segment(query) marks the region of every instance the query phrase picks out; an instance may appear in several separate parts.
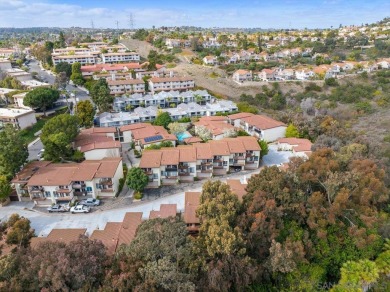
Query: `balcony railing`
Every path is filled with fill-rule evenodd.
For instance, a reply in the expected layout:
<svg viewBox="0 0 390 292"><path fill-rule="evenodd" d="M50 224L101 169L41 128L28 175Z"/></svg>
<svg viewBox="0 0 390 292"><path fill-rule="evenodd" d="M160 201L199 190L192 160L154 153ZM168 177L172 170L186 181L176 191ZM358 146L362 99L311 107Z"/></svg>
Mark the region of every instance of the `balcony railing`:
<svg viewBox="0 0 390 292"><path fill-rule="evenodd" d="M55 189L57 193L69 193L73 190L72 189L64 188L56 187L56 189Z"/></svg>
<svg viewBox="0 0 390 292"><path fill-rule="evenodd" d="M99 181L99 184L108 186L112 186L113 184L112 180L111 179L109 180L103 180Z"/></svg>
<svg viewBox="0 0 390 292"><path fill-rule="evenodd" d="M32 187L30 190L30 192L35 193L41 193L45 190L44 189L43 187Z"/></svg>
<svg viewBox="0 0 390 292"><path fill-rule="evenodd" d="M189 165L179 165L179 169L188 169L189 167Z"/></svg>
<svg viewBox="0 0 390 292"><path fill-rule="evenodd" d="M72 185L73 188L76 189L84 188L85 187L85 183L83 182L79 183L75 183L75 181Z"/></svg>
<svg viewBox="0 0 390 292"><path fill-rule="evenodd" d="M190 172L179 172L179 176L190 176Z"/></svg>
<svg viewBox="0 0 390 292"><path fill-rule="evenodd" d="M144 170L145 174L148 175L152 175L153 173L153 171L151 170Z"/></svg>
<svg viewBox="0 0 390 292"><path fill-rule="evenodd" d="M245 156L243 155L234 155L233 159L236 160L244 160L245 158Z"/></svg>
<svg viewBox="0 0 390 292"><path fill-rule="evenodd" d="M203 161L202 160L201 165L211 165L212 162L210 161Z"/></svg>

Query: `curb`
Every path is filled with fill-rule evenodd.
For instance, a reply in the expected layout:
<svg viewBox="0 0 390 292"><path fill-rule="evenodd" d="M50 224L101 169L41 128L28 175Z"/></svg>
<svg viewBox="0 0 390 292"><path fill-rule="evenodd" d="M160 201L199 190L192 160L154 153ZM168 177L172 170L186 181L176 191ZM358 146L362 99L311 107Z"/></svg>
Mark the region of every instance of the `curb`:
<svg viewBox="0 0 390 292"><path fill-rule="evenodd" d="M40 137L37 138L30 143L29 142L28 147L31 147L32 146L40 140Z"/></svg>

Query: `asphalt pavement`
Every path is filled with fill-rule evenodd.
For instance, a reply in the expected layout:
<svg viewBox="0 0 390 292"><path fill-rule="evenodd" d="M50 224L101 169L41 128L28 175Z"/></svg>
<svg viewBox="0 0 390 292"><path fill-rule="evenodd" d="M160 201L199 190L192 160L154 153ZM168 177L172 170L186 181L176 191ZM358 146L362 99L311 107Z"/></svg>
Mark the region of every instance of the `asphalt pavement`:
<svg viewBox="0 0 390 292"><path fill-rule="evenodd" d="M50 84L54 84L55 80L55 74L50 71L46 70L42 68L37 60L32 59L28 65L29 69L30 68L29 72L37 72L40 79L44 82L46 82ZM75 97L80 101L86 100L90 100L90 96L86 93L86 91L79 88L73 85L69 84L65 88L71 93L75 93Z"/></svg>

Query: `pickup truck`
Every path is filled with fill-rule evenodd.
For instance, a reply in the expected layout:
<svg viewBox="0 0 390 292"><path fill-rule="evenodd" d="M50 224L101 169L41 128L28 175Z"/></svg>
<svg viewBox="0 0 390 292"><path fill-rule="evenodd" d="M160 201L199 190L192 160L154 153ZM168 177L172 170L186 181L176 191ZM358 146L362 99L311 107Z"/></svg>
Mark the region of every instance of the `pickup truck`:
<svg viewBox="0 0 390 292"><path fill-rule="evenodd" d="M57 204L56 204L46 209L50 212L48 213L57 212L66 212L70 210L65 206Z"/></svg>

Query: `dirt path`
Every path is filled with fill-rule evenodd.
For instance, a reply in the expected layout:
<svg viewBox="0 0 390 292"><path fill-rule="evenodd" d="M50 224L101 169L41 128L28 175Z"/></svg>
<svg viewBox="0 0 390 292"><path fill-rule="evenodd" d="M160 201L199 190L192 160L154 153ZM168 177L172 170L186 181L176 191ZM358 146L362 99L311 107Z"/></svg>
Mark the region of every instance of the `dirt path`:
<svg viewBox="0 0 390 292"><path fill-rule="evenodd" d="M150 50L159 50L157 49L149 43L147 42L134 39L123 39L119 42L125 45L128 49L133 50L139 53L141 57L146 58L147 58L148 54L149 54Z"/></svg>

